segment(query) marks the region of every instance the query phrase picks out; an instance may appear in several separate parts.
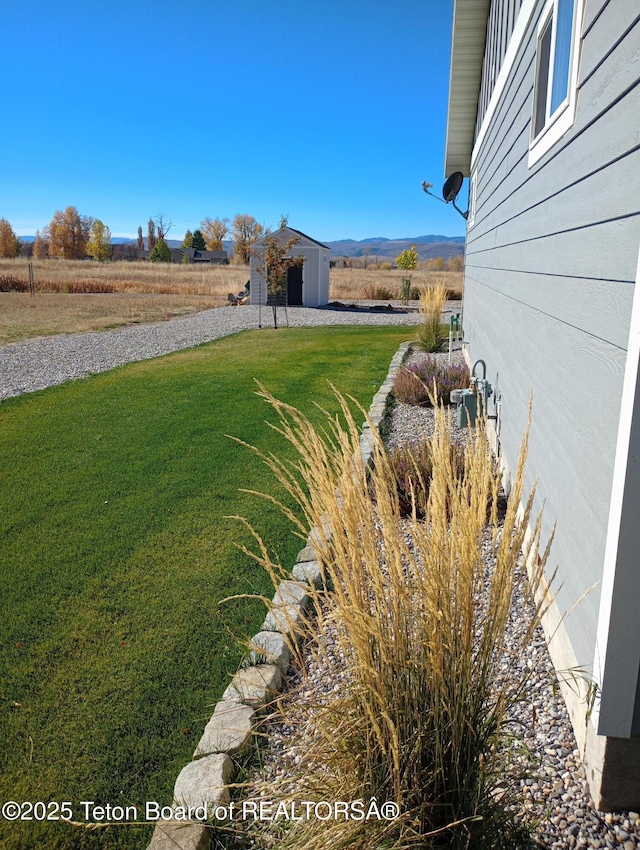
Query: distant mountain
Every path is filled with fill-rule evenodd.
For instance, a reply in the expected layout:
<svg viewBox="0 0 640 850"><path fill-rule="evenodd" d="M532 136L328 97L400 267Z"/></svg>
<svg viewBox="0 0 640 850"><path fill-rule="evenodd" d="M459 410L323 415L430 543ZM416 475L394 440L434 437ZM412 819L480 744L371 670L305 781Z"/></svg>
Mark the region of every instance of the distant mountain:
<svg viewBox="0 0 640 850"><path fill-rule="evenodd" d="M463 254L464 250L465 237L460 236L452 237L437 235L424 235L408 238L387 239L383 237L369 238L357 241L349 239L323 243L332 250L333 258L342 257L354 258L368 256L387 262L394 262L398 254L415 244L420 261L441 257L445 259Z"/></svg>
<svg viewBox="0 0 640 850"><path fill-rule="evenodd" d="M465 240L464 236L423 235L414 237L390 239L385 237L372 237L360 240L346 239L323 243L332 250L333 258L377 257L379 261L394 262L398 254L416 244L419 259L426 260L441 257L445 259L463 254ZM137 240L125 237L112 237L112 244L117 245L136 243ZM181 239L166 239L169 248L178 248L183 244ZM223 241L223 249L232 254L233 242ZM21 242L34 242L34 236L20 236ZM148 238L144 237L145 250Z"/></svg>

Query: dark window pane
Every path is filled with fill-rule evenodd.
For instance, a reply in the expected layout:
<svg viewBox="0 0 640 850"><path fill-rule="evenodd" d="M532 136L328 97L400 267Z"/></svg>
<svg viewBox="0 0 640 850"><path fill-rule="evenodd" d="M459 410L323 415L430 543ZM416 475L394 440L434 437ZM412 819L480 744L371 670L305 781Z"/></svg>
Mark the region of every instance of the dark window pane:
<svg viewBox="0 0 640 850"><path fill-rule="evenodd" d="M550 52L552 29L552 20L550 18L541 34L538 44L538 59L535 92L534 133L534 139L544 127L546 118L546 107L549 76Z"/></svg>

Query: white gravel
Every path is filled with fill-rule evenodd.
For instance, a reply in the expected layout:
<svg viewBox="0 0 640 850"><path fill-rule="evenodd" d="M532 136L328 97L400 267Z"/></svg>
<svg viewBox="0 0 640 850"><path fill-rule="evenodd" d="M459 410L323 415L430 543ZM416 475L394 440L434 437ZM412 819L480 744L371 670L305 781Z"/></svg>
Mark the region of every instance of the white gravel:
<svg viewBox="0 0 640 850"><path fill-rule="evenodd" d="M261 320L262 327L274 327L271 307L244 306L239 308L225 307L207 310L192 316L172 319L167 321L123 327L115 330L43 337L0 347L0 400L108 370L129 362L148 359L201 344L247 329L257 329ZM414 311L377 312L365 310L347 309L291 307L286 311L278 307L278 324L284 325L287 317L289 326L364 325L414 325L420 322L420 315Z"/></svg>

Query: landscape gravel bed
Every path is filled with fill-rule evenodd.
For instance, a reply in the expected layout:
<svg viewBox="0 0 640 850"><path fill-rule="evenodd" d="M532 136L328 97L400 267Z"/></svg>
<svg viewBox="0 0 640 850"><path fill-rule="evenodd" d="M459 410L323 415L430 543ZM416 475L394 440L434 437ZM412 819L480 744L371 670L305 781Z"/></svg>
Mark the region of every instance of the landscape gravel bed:
<svg viewBox="0 0 640 850"><path fill-rule="evenodd" d="M525 655L514 653L505 665L504 675L519 679L530 675L529 699L515 708L509 718L514 735L513 776L505 777L504 785L516 786L522 801L516 813L535 825L534 836L537 845L555 850L573 850L577 848L618 848L634 850L640 846L640 814L636 812L604 812L596 810L591 802L579 751L542 630L539 626ZM295 671L290 675L289 709L284 716L275 714L263 730L259 771L251 777L241 795L250 798L271 797L275 785L287 784L313 737L313 722L308 711L300 706L317 704L341 688L342 671L337 651L333 654L331 635L325 638L334 662L332 669L319 664L311 646L305 650L305 661L309 674L303 681ZM433 410L399 403L389 411L384 439L389 446L418 441L433 428ZM233 846L260 848L277 847L277 831L270 825L258 824L251 827ZM525 590L514 598L507 642L517 646L517 635L531 610L532 602ZM488 544L486 550L487 565L491 566ZM409 362L425 355L413 354ZM453 436L464 438L460 431ZM410 534L410 522L405 533Z"/></svg>
<svg viewBox="0 0 640 850"><path fill-rule="evenodd" d="M272 308L247 305L238 308L224 307L207 310L192 316L171 319L166 321L124 327L114 330L42 337L0 347L0 399L38 390L73 379L105 371L130 362L148 359L201 344L244 330L273 326ZM339 325L417 325L420 321L419 312L396 309L392 311L380 310L290 307L285 315L283 308L278 308L278 323L283 325L286 317L291 327Z"/></svg>

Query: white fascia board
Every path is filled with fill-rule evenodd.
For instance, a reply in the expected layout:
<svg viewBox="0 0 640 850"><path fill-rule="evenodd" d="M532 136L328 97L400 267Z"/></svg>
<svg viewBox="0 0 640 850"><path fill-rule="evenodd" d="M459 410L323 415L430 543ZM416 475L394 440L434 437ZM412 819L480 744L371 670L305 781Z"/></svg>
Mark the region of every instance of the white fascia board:
<svg viewBox="0 0 640 850"><path fill-rule="evenodd" d="M599 693L591 719L599 735L628 738L631 734L640 661L640 570L638 566L640 555L640 525L638 521L640 498L640 258L639 253L621 405L601 588L599 613L593 671Z"/></svg>
<svg viewBox="0 0 640 850"><path fill-rule="evenodd" d="M479 131L474 144L471 156L471 169L473 169L477 156L502 97L508 79L524 41L525 35L538 0L524 0L517 17L514 29L511 35L506 53Z"/></svg>
<svg viewBox="0 0 640 850"><path fill-rule="evenodd" d="M454 0L447 126L445 149L445 176L457 170L468 175L476 121L489 7L489 0Z"/></svg>

